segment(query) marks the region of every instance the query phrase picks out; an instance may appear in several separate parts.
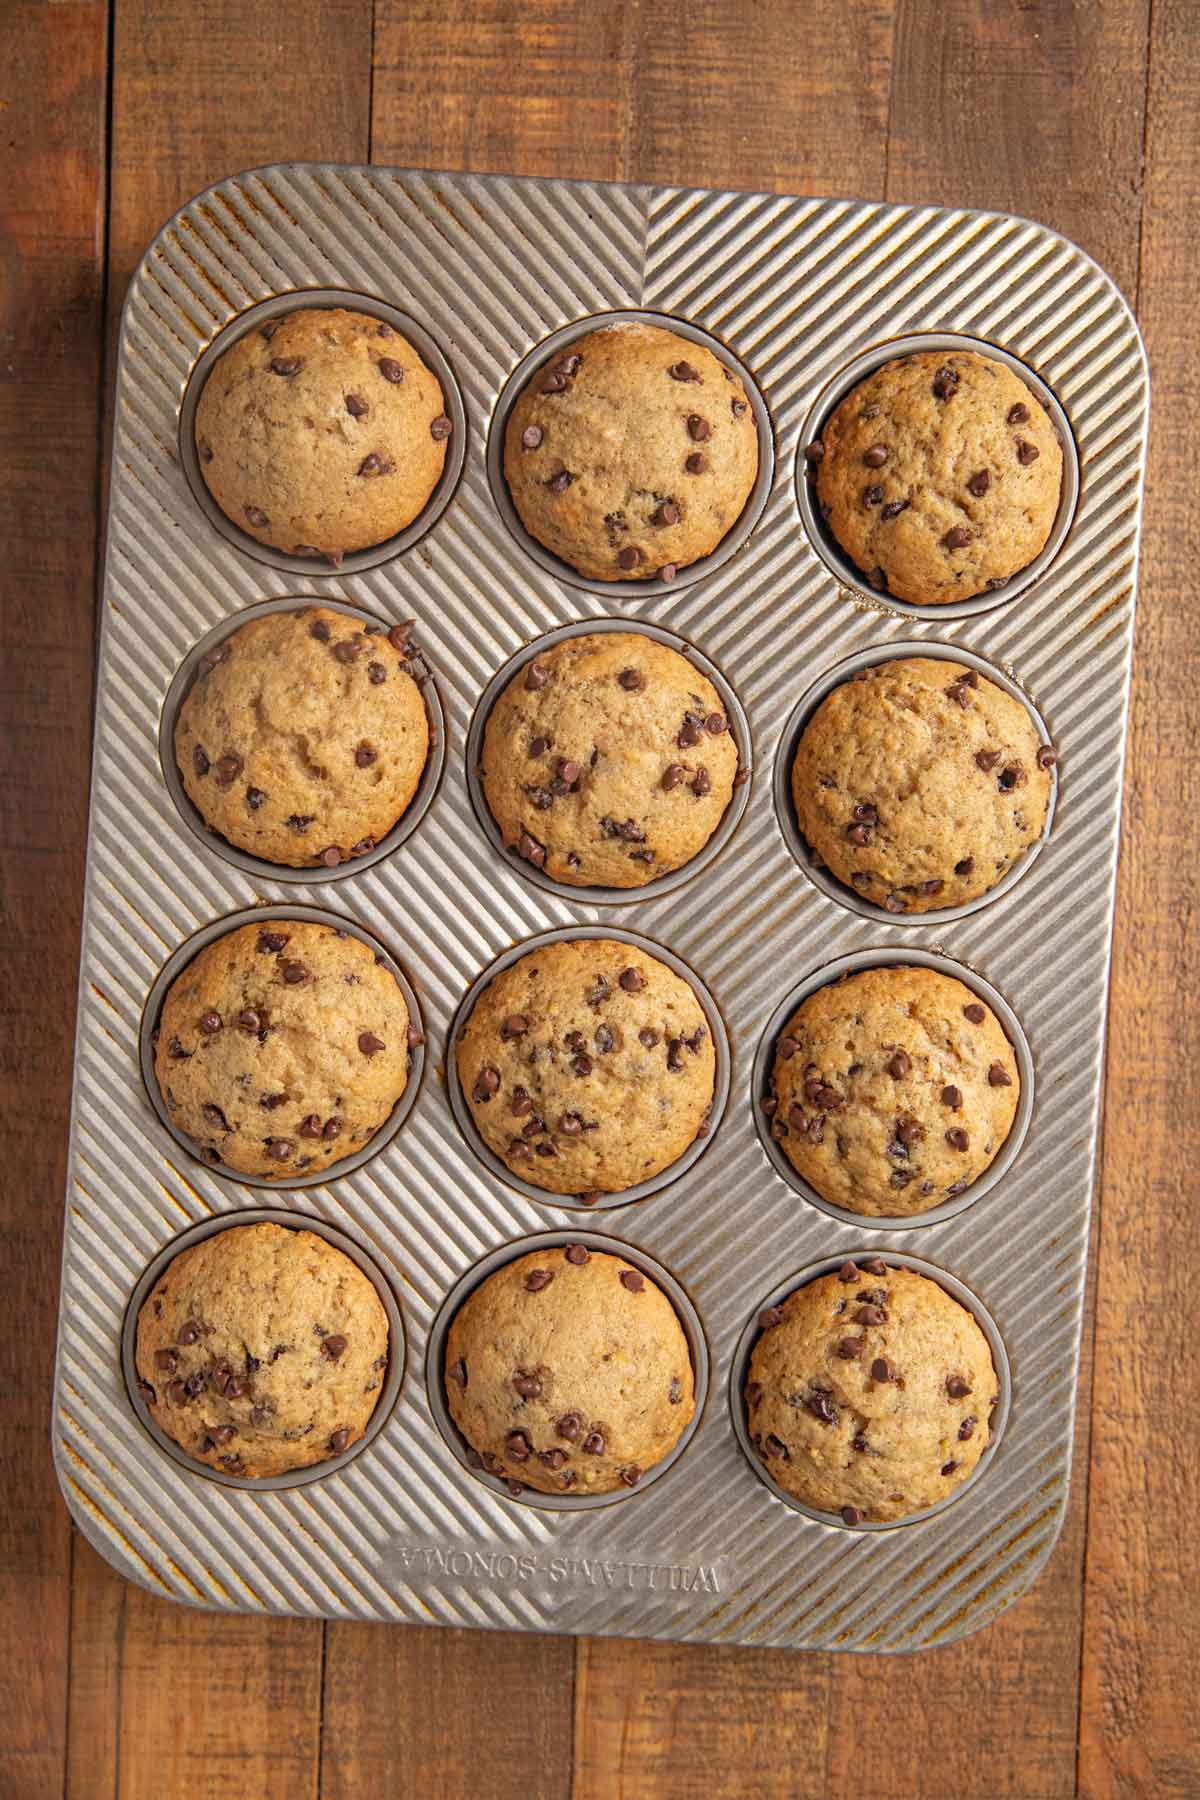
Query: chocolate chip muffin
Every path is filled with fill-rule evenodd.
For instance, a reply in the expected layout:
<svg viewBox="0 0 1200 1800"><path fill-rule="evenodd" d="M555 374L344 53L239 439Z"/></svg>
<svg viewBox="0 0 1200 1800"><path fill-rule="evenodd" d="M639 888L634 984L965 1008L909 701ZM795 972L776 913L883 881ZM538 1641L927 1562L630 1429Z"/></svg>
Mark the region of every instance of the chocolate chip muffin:
<svg viewBox="0 0 1200 1800"><path fill-rule="evenodd" d="M320 923L269 919L231 931L204 948L171 984L162 1008L155 1045L155 1077L173 1125L194 1143L201 1158L244 1173L279 1179L319 1171L361 1149L387 1120L407 1085L410 1050L421 1038L393 974L361 939Z"/></svg>
<svg viewBox="0 0 1200 1800"><path fill-rule="evenodd" d="M186 792L209 826L241 850L288 867L332 866L373 849L403 815L419 784L430 746L425 704L413 672L425 672L411 642L411 622L384 632L335 611L314 607L253 618L206 654L178 715L174 737L175 755Z"/></svg>
<svg viewBox="0 0 1200 1800"><path fill-rule="evenodd" d="M1003 586L1037 556L1049 538L1059 504L1063 464L1062 447L1045 408L1009 366L975 352L954 350L917 353L884 364L865 379L839 404L806 454L816 470L817 498L833 537L878 590L915 604L950 604Z"/></svg>
<svg viewBox="0 0 1200 1800"><path fill-rule="evenodd" d="M469 1296L450 1325L445 1348L445 1392L454 1423L490 1473L545 1493L596 1494L633 1486L674 1448L694 1413L693 1372L685 1336L671 1302L647 1276L620 1258L575 1244L527 1253L493 1273Z"/></svg>
<svg viewBox="0 0 1200 1800"><path fill-rule="evenodd" d="M157 1425L194 1458L234 1475L272 1477L337 1455L362 1437L377 1404L389 1358L388 1318L372 1282L341 1250L311 1232L260 1223L222 1230L177 1255L154 1286L139 1312L136 1342L138 1389Z"/></svg>
<svg viewBox="0 0 1200 1800"><path fill-rule="evenodd" d="M758 439L754 415L741 380L705 347L662 328L629 321L589 332L541 367L518 396L506 424L504 474L522 524L542 545L587 577L602 580L665 578L713 551L741 515L758 474Z"/></svg>
<svg viewBox="0 0 1200 1800"><path fill-rule="evenodd" d="M971 1475L989 1442L991 1413L1000 1389L987 1340L974 1316L933 1279L871 1259L809 1282L761 1316L762 1332L753 1351L745 1395L751 1441L772 1478L788 1493L819 1512L840 1513L847 1524L899 1519L940 1502Z"/></svg>
<svg viewBox="0 0 1200 1800"><path fill-rule="evenodd" d="M482 773L485 796L508 848L562 882L580 886L637 887L683 865L701 849L718 826L738 778L738 754L717 690L683 655L656 640L631 632L570 637L538 655L512 680L492 709L484 734Z"/></svg>
<svg viewBox="0 0 1200 1800"><path fill-rule="evenodd" d="M824 698L804 730L792 768L792 795L800 827L810 847L837 879L891 913L917 913L971 901L991 889L1041 836L1049 804L1055 752L1041 737L1026 706L972 668L940 658L900 658L865 669Z"/></svg>
<svg viewBox="0 0 1200 1800"><path fill-rule="evenodd" d="M655 958L625 942L595 939L553 942L531 951L495 977L476 1001L455 1048L458 1078L475 1124L486 1145L515 1175L550 1192L593 1199L640 1184L671 1165L707 1127L715 1085L715 1049L704 1011L689 983Z"/></svg>
<svg viewBox="0 0 1200 1800"><path fill-rule="evenodd" d="M202 476L216 503L231 521L260 543L295 555L323 556L336 566L346 553L378 545L407 527L425 507L442 473L451 426L440 383L408 341L387 322L347 309L303 308L245 332L215 364L201 394L195 416L196 447Z"/></svg>
<svg viewBox="0 0 1200 1800"><path fill-rule="evenodd" d="M778 1038L767 1105L775 1138L801 1177L825 1200L857 1214L883 1216L915 1215L960 1194L987 1169L1001 1149L1015 1118L1020 1090L1015 1053L994 1013L964 983L931 968L890 966L868 969L822 987L804 1000Z"/></svg>

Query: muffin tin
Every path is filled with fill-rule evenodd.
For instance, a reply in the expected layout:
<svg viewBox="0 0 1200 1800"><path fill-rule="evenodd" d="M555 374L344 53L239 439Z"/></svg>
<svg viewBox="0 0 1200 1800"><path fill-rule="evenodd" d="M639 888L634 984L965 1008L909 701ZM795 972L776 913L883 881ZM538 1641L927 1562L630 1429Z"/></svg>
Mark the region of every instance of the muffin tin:
<svg viewBox="0 0 1200 1800"><path fill-rule="evenodd" d="M116 1568L156 1592L217 1609L831 1648L906 1650L948 1641L989 1621L1030 1583L1050 1551L1066 1506L1096 1135L1147 408L1146 364L1135 324L1111 281L1079 250L1038 225L1000 215L753 195L289 164L218 182L169 221L134 274L121 327L53 1434L60 1481L77 1524ZM270 1184L271 1215L341 1234L391 1292L409 1352L392 1360L398 1392L354 1451L279 1484L222 1481L153 1437L125 1381L122 1335L142 1276L194 1232L261 1216L263 1189L200 1162L163 1126L138 1067L165 964L243 916L294 915L295 873L228 852L171 794L169 734L181 666L253 606L304 599L356 608L385 625L414 617L444 716L442 777L416 827L338 871L301 871L316 910L375 940L403 967L428 1039L397 1128L304 1188ZM722 1021L729 1094L708 1138L655 1191L604 1210L603 1233L675 1295L709 1401L662 1474L601 1507L550 1507L479 1476L446 1422L436 1349L454 1296L526 1246L591 1237L576 1203L520 1187L473 1151L453 1112L450 1024L477 976L532 939L559 931L643 938L693 971ZM468 735L498 674L547 633L617 624L661 629L719 672L744 710L742 763L755 771L711 853L646 890L596 894L534 881L482 826L469 789ZM813 874L771 784L804 705L862 658L919 651L962 655L1022 694L1060 752L1056 813L1036 856L977 907L884 918ZM872 1531L801 1511L772 1490L746 1452L737 1396L759 1308L848 1254L918 1265L975 1308L992 1336L1008 1423L973 1479L930 1515ZM493 481L503 414L521 371L606 317L632 314L671 322L744 370L770 458L734 540L672 583L589 583L535 554ZM902 609L839 568L808 510L802 448L851 378L916 334L969 339L1012 357L1055 398L1068 457L1060 543L984 606ZM844 960L932 961L1001 996L1027 1084L1009 1163L946 1210L901 1221L830 1215L775 1165L755 1121L761 1058L784 1006ZM211 514L192 462L188 417L215 345L260 316L332 298L394 319L443 377L454 430L448 476L411 532L334 570L265 550Z"/></svg>

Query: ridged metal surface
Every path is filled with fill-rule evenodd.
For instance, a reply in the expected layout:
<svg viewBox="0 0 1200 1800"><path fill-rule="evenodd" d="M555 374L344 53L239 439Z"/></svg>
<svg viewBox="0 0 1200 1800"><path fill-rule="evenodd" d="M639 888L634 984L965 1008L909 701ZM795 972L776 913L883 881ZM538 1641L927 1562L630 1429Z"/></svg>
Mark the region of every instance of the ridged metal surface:
<svg viewBox="0 0 1200 1800"><path fill-rule="evenodd" d="M76 1520L112 1563L149 1588L204 1607L890 1651L943 1642L990 1620L1031 1581L1052 1545L1066 1500L1098 1101L1146 418L1146 371L1136 327L1110 281L1080 252L1040 226L1002 216L762 196L290 165L224 181L184 208L153 243L131 286L121 337L54 1427L59 1472ZM370 1250L400 1296L410 1346L403 1395L377 1442L340 1472L283 1493L230 1492L169 1462L133 1418L118 1363L123 1309L145 1263L190 1222L264 1204L262 1192L218 1178L180 1153L149 1108L138 1070L139 1016L161 962L212 917L297 892L244 874L196 843L167 795L157 755L158 715L172 676L197 637L250 602L295 592L346 596L385 618L416 617L448 717L447 773L427 818L394 857L303 896L361 921L395 950L418 990L433 1052L420 1101L393 1145L350 1177L268 1202L327 1220ZM455 1129L438 1071L449 1017L476 972L517 938L574 921L618 923L679 951L711 987L734 1042L733 1090L725 1120L689 1174L646 1201L604 1213L602 1229L642 1247L680 1278L695 1302L713 1355L711 1396L694 1441L661 1481L597 1513L555 1514L490 1493L459 1466L433 1424L422 1374L428 1326L449 1287L495 1245L581 1217L522 1197L487 1174ZM470 422L464 475L435 529L402 557L354 578L298 579L245 556L214 532L189 495L176 452L180 399L195 359L229 319L274 292L331 284L390 299L429 327L459 376ZM488 850L467 797L462 748L474 704L496 668L528 639L571 619L614 614L652 619L691 640L720 666L748 710L756 747L751 805L730 844L695 880L660 898L605 908L539 891ZM1018 602L966 619L904 617L841 592L801 531L793 479L798 430L813 397L848 358L882 338L932 328L994 340L1031 364L1059 395L1080 448L1083 496L1067 545L1047 576ZM623 307L655 308L710 329L748 366L769 404L776 436L776 474L763 517L745 547L710 577L671 595L567 586L535 565L499 520L485 480L485 441L495 399L514 364L548 333L585 315ZM1048 720L1063 761L1054 832L1028 874L997 902L942 927L862 919L819 891L789 853L771 803L771 769L780 732L799 695L829 664L862 647L916 637L965 644L1012 673ZM939 948L996 984L1024 1022L1037 1064L1037 1105L1025 1146L1005 1181L954 1220L893 1235L839 1223L807 1205L769 1165L750 1119L750 1066L761 1028L787 989L837 954L878 946ZM804 1520L768 1493L738 1448L725 1400L731 1354L748 1315L788 1274L827 1255L893 1246L961 1277L995 1315L1013 1363L1013 1417L985 1477L930 1522L863 1536Z"/></svg>

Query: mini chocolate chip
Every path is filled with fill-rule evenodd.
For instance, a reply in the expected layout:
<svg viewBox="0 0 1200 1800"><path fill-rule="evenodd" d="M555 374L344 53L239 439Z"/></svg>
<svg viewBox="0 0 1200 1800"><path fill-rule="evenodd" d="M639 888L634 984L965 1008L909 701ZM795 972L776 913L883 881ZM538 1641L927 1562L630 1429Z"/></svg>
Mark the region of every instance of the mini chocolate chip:
<svg viewBox="0 0 1200 1800"><path fill-rule="evenodd" d="M285 1138L269 1138L264 1141L267 1152L273 1159L280 1161L289 1161L295 1153L296 1146L292 1140Z"/></svg>
<svg viewBox="0 0 1200 1800"><path fill-rule="evenodd" d="M619 1276L620 1283L629 1291L635 1294L643 1290L645 1284L643 1275L639 1271L631 1269L621 1269Z"/></svg>
<svg viewBox="0 0 1200 1800"><path fill-rule="evenodd" d="M619 1470L619 1478L623 1484L629 1487L635 1486L640 1479L642 1471L638 1465L629 1465Z"/></svg>
<svg viewBox="0 0 1200 1800"><path fill-rule="evenodd" d="M910 506L910 502L906 499L890 502L882 508L880 518L885 521L889 521L898 516Z"/></svg>
<svg viewBox="0 0 1200 1800"><path fill-rule="evenodd" d="M348 1427L343 1426L336 1429L331 1435L329 1441L329 1448L332 1454L339 1455L347 1448L350 1440L350 1431Z"/></svg>
<svg viewBox="0 0 1200 1800"><path fill-rule="evenodd" d="M136 1389L139 1396L147 1405L154 1405L157 1401L157 1395L153 1386L140 1378L136 1384Z"/></svg>
<svg viewBox="0 0 1200 1800"><path fill-rule="evenodd" d="M807 445L804 452L805 458L810 464L817 465L822 461L825 453L825 448L821 440L817 439Z"/></svg>
<svg viewBox="0 0 1200 1800"><path fill-rule="evenodd" d="M941 540L942 545L949 550L956 550L964 547L971 541L971 535L968 529L962 526L955 526L945 533Z"/></svg>
<svg viewBox="0 0 1200 1800"><path fill-rule="evenodd" d="M545 847L539 842L526 832L522 832L517 845L517 852L521 858L540 868L544 865L546 854Z"/></svg>
<svg viewBox="0 0 1200 1800"><path fill-rule="evenodd" d="M385 1042L368 1030L359 1034L357 1042L360 1053L369 1058L386 1048Z"/></svg>
<svg viewBox="0 0 1200 1800"><path fill-rule="evenodd" d="M691 791L698 797L704 797L711 793L711 779L706 767L701 766L696 769L694 778L691 784Z"/></svg>
<svg viewBox="0 0 1200 1800"><path fill-rule="evenodd" d="M683 782L687 772L683 764L671 763L665 770L661 779L661 786L666 791L671 791Z"/></svg>
<svg viewBox="0 0 1200 1800"><path fill-rule="evenodd" d="M538 448L542 443L545 435L543 427L532 423L523 430L521 439L523 448L528 451Z"/></svg>
<svg viewBox="0 0 1200 1800"><path fill-rule="evenodd" d="M687 426L689 435L694 442L705 442L711 436L711 427L707 420L697 414L688 415Z"/></svg>
<svg viewBox="0 0 1200 1800"><path fill-rule="evenodd" d="M642 690L645 686L645 678L641 671L632 666L621 671L618 677L619 684L627 691L634 692Z"/></svg>
<svg viewBox="0 0 1200 1800"><path fill-rule="evenodd" d="M969 1147L969 1135L963 1128L954 1127L949 1129L945 1133L945 1140L951 1148L961 1153L965 1153Z"/></svg>
<svg viewBox="0 0 1200 1800"><path fill-rule="evenodd" d="M857 1280L859 1276L858 1268L854 1262L849 1260L844 1262L838 1272L838 1277L841 1282L849 1284Z"/></svg>
<svg viewBox="0 0 1200 1800"><path fill-rule="evenodd" d="M1005 766L998 779L998 785L1001 791L1010 792L1017 787L1024 785L1026 778L1023 766L1018 762Z"/></svg>
<svg viewBox="0 0 1200 1800"><path fill-rule="evenodd" d="M401 384L406 376L403 366L393 358L381 358L377 366L384 379L394 384Z"/></svg>
<svg viewBox="0 0 1200 1800"><path fill-rule="evenodd" d="M972 1392L971 1384L961 1375L954 1374L948 1377L945 1384L946 1393L951 1398L956 1399L965 1397Z"/></svg>
<svg viewBox="0 0 1200 1800"><path fill-rule="evenodd" d="M1040 452L1037 446L1025 440L1018 440L1017 447L1017 460L1023 466L1029 466L1038 459Z"/></svg>
<svg viewBox="0 0 1200 1800"><path fill-rule="evenodd" d="M429 427L431 437L436 441L444 441L452 434L452 422L447 415L439 415L432 420Z"/></svg>
<svg viewBox="0 0 1200 1800"><path fill-rule="evenodd" d="M879 506L883 500L884 490L880 484L871 484L863 489L862 498L865 504L869 506Z"/></svg>
<svg viewBox="0 0 1200 1800"><path fill-rule="evenodd" d="M865 1337L841 1339L837 1347L837 1354L843 1360L853 1360L862 1356L865 1350L866 1344Z"/></svg>
<svg viewBox="0 0 1200 1800"><path fill-rule="evenodd" d="M889 1060L887 1064L887 1071L894 1079L899 1080L906 1076L911 1068L911 1058L902 1050L897 1050Z"/></svg>
<svg viewBox="0 0 1200 1800"><path fill-rule="evenodd" d="M304 982L308 977L308 971L305 965L296 961L291 961L283 964L282 976L285 983L289 985L298 985Z"/></svg>
<svg viewBox="0 0 1200 1800"><path fill-rule="evenodd" d="M197 744L193 750L192 757L193 767L197 776L203 777L208 774L211 766L208 758L203 748Z"/></svg>
<svg viewBox="0 0 1200 1800"><path fill-rule="evenodd" d="M556 1433L567 1441L572 1442L577 1440L582 1429L583 1421L582 1416L576 1412L568 1412L560 1417L555 1424Z"/></svg>
<svg viewBox="0 0 1200 1800"><path fill-rule="evenodd" d="M982 772L989 772L1000 762L1002 753L998 751L983 750L976 753L975 762Z"/></svg>
<svg viewBox="0 0 1200 1800"><path fill-rule="evenodd" d="M639 1030L638 1037L641 1044L648 1049L656 1047L660 1041L660 1033L652 1028L644 1027Z"/></svg>
<svg viewBox="0 0 1200 1800"><path fill-rule="evenodd" d="M1058 760L1056 751L1050 744L1041 745L1036 754L1036 762L1038 767L1044 770L1048 770L1054 767Z"/></svg>
<svg viewBox="0 0 1200 1800"><path fill-rule="evenodd" d="M622 970L618 978L618 984L624 991L632 993L640 990L646 986L645 976L636 968L631 966Z"/></svg>
<svg viewBox="0 0 1200 1800"><path fill-rule="evenodd" d="M748 402L735 396L731 401L731 410L734 417L741 417L748 411Z"/></svg>
<svg viewBox="0 0 1200 1800"><path fill-rule="evenodd" d="M982 497L988 492L990 485L990 472L986 469L982 469L972 474L966 484L969 492L976 497Z"/></svg>
<svg viewBox="0 0 1200 1800"><path fill-rule="evenodd" d="M349 393L344 396L345 408L351 416L357 419L367 416L369 409L368 401L356 393Z"/></svg>
<svg viewBox="0 0 1200 1800"><path fill-rule="evenodd" d="M260 508L252 504L245 504L244 513L249 524L260 530L268 528L270 523L268 515Z"/></svg>
<svg viewBox="0 0 1200 1800"><path fill-rule="evenodd" d="M1012 1085L1012 1077L1000 1062L993 1062L988 1068L988 1082L991 1087L1002 1087Z"/></svg>
<svg viewBox="0 0 1200 1800"><path fill-rule="evenodd" d="M894 1365L887 1358L877 1358L872 1361L870 1372L873 1380L883 1383L890 1383L895 1381L897 1377Z"/></svg>
<svg viewBox="0 0 1200 1800"><path fill-rule="evenodd" d="M590 1260L590 1253L583 1244L572 1243L564 1247L564 1254L566 1261L576 1266L582 1266Z"/></svg>
<svg viewBox="0 0 1200 1800"><path fill-rule="evenodd" d="M839 1417L837 1406L829 1394L819 1390L809 1396L804 1403L806 1409L823 1424L835 1424Z"/></svg>
<svg viewBox="0 0 1200 1800"><path fill-rule="evenodd" d="M516 1393L523 1399L531 1399L540 1397L543 1391L542 1381L536 1376L519 1373L513 1377L511 1385Z"/></svg>
<svg viewBox="0 0 1200 1800"><path fill-rule="evenodd" d="M524 684L527 690L537 691L544 687L549 678L549 672L536 661L531 662L526 671Z"/></svg>
<svg viewBox="0 0 1200 1800"><path fill-rule="evenodd" d="M724 734L728 728L728 723L723 713L715 712L705 717L704 728L709 735L716 737Z"/></svg>
<svg viewBox="0 0 1200 1800"><path fill-rule="evenodd" d="M270 363L271 372L280 377L291 377L300 371L303 366L303 359L295 356L273 358Z"/></svg>
<svg viewBox="0 0 1200 1800"><path fill-rule="evenodd" d="M207 463L211 462L214 456L214 452L212 447L206 438L199 438L197 442L198 453L201 461Z"/></svg>
<svg viewBox="0 0 1200 1800"><path fill-rule="evenodd" d="M689 363L685 360L681 360L669 366L668 373L671 378L679 382L701 382L700 373Z"/></svg>
<svg viewBox="0 0 1200 1800"><path fill-rule="evenodd" d="M854 1322L869 1325L882 1325L886 1320L887 1314L884 1308L871 1304L863 1304L857 1308L853 1316Z"/></svg>
<svg viewBox="0 0 1200 1800"><path fill-rule="evenodd" d="M668 563L661 566L658 572L660 579L669 582L674 580L678 572L678 566L674 563Z"/></svg>
<svg viewBox="0 0 1200 1800"><path fill-rule="evenodd" d="M564 469L559 471L548 480L546 484L550 491L556 495L560 495L566 491L574 480L573 473Z"/></svg>
<svg viewBox="0 0 1200 1800"><path fill-rule="evenodd" d="M395 465L393 460L384 454L374 451L367 454L358 466L357 473L359 477L367 477L391 474L395 472Z"/></svg>
<svg viewBox="0 0 1200 1800"><path fill-rule="evenodd" d="M887 462L889 455L888 447L880 443L875 443L863 454L863 461L866 466L872 468L880 468Z"/></svg>
<svg viewBox="0 0 1200 1800"><path fill-rule="evenodd" d="M630 570L636 567L641 560L642 552L637 546L630 545L622 548L619 552L616 559L619 567L625 570Z"/></svg>
<svg viewBox="0 0 1200 1800"><path fill-rule="evenodd" d="M944 1477L948 1477L958 1469L959 1465L957 1461L952 1460L941 1466L941 1473Z"/></svg>
<svg viewBox="0 0 1200 1800"><path fill-rule="evenodd" d="M1030 416L1028 407L1023 402L1017 402L1009 410L1006 416L1006 422L1010 425L1025 423Z"/></svg>
<svg viewBox="0 0 1200 1800"><path fill-rule="evenodd" d="M862 1523L864 1518L863 1512L855 1506L847 1504L840 1509L840 1515L843 1521L847 1526L854 1527Z"/></svg>
<svg viewBox="0 0 1200 1800"><path fill-rule="evenodd" d="M536 1268L526 1273L524 1285L527 1291L537 1293L548 1287L554 1278L553 1271L542 1268Z"/></svg>
<svg viewBox="0 0 1200 1800"><path fill-rule="evenodd" d="M963 878L969 877L973 873L974 867L974 861L973 857L965 857L955 864L954 872L956 876Z"/></svg>
<svg viewBox="0 0 1200 1800"><path fill-rule="evenodd" d="M472 1098L478 1103L486 1103L496 1094L500 1086L500 1074L494 1066L484 1065L477 1073L472 1091ZM362 1039L359 1048L363 1048Z"/></svg>
<svg viewBox="0 0 1200 1800"><path fill-rule="evenodd" d="M174 1373L178 1365L178 1357L173 1349L159 1349L154 1356L154 1366L160 1370Z"/></svg>
<svg viewBox="0 0 1200 1800"><path fill-rule="evenodd" d="M665 501L651 514L651 522L658 527L670 526L679 521L679 509L672 501Z"/></svg>
<svg viewBox="0 0 1200 1800"><path fill-rule="evenodd" d="M220 1014L213 1010L209 1010L202 1015L199 1021L200 1030L207 1035L212 1035L222 1029L223 1021Z"/></svg>
<svg viewBox="0 0 1200 1800"><path fill-rule="evenodd" d="M704 472L708 466L706 457L702 453L692 452L685 460L685 471L692 475L698 475Z"/></svg>
<svg viewBox="0 0 1200 1800"><path fill-rule="evenodd" d="M965 1005L962 1009L964 1016L972 1023L978 1025L984 1023L986 1012L984 1006L976 1001Z"/></svg>
<svg viewBox="0 0 1200 1800"><path fill-rule="evenodd" d="M235 753L228 753L220 758L216 765L216 773L218 781L222 786L230 786L241 772L244 766L242 757Z"/></svg>
<svg viewBox="0 0 1200 1800"><path fill-rule="evenodd" d="M502 1022L500 1028L500 1036L503 1041L511 1041L524 1036L528 1028L528 1021L526 1016L522 1014L513 1014L507 1016Z"/></svg>
<svg viewBox="0 0 1200 1800"><path fill-rule="evenodd" d="M939 368L934 377L932 387L934 395L941 399L947 399L953 396L959 384L960 377L954 368L948 365L944 365Z"/></svg>
<svg viewBox="0 0 1200 1800"><path fill-rule="evenodd" d="M594 1455L603 1455L605 1448L605 1440L601 1432L592 1431L585 1437L581 1446L584 1453Z"/></svg>
<svg viewBox="0 0 1200 1800"><path fill-rule="evenodd" d="M783 1308L777 1305L764 1309L758 1316L758 1322L760 1329L765 1330L770 1329L780 1324L783 1318Z"/></svg>
<svg viewBox="0 0 1200 1800"><path fill-rule="evenodd" d="M321 1355L332 1362L338 1361L347 1347L347 1338L341 1334L333 1334L325 1337L321 1343Z"/></svg>
<svg viewBox="0 0 1200 1800"><path fill-rule="evenodd" d="M583 1121L578 1113L568 1112L560 1115L557 1128L562 1135L577 1136L581 1135L583 1128Z"/></svg>
<svg viewBox="0 0 1200 1800"><path fill-rule="evenodd" d="M585 1054L580 1053L573 1058L571 1064L572 1071L578 1076L585 1077L592 1073L593 1066L592 1059Z"/></svg>
<svg viewBox="0 0 1200 1800"><path fill-rule="evenodd" d="M961 1090L956 1085L947 1085L942 1088L940 1098L943 1105L954 1111L961 1110L963 1098Z"/></svg>

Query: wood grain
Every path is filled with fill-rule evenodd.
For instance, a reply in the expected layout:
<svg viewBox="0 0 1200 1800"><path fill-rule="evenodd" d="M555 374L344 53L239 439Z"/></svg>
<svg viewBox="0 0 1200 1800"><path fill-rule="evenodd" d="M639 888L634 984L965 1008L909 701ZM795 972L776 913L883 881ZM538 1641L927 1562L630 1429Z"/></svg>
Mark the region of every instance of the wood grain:
<svg viewBox="0 0 1200 1800"><path fill-rule="evenodd" d="M0 1517L0 1640L4 1647L7 1703L0 1710L0 1792L17 1800L61 1794L66 1712L70 1537L51 1466L48 1432L79 930L89 753L103 245L106 6L81 0L55 9L20 3L0 9L0 393L0 540L5 550L0 628L0 915L6 951L0 989L0 1104L5 1136L0 1274L9 1320L0 1338L0 1463L5 1491Z"/></svg>
<svg viewBox="0 0 1200 1800"><path fill-rule="evenodd" d="M1200 1793L1200 1749L1190 1696L1200 1681L1200 1639L1192 1615L1200 1568L1194 1521L1200 1496L1197 1459L1185 1433L1200 1390L1200 1348L1190 1327L1200 1136L1194 1089L1200 1058L1200 1023L1192 997L1200 980L1195 829L1190 800L1200 789L1200 712L1195 679L1195 574L1200 508L1185 446L1194 442L1200 383L1195 354L1195 223L1200 205L1200 73L1196 53L1197 15L1189 0L1159 0L1153 11L1139 313L1149 352L1153 398L1147 491L1150 509L1141 580L1110 1026L1082 1679L1079 1792L1089 1800L1173 1799Z"/></svg>
<svg viewBox="0 0 1200 1800"><path fill-rule="evenodd" d="M341 1623L328 1626L320 1800L356 1800L396 1795L464 1797L477 1792L488 1800L564 1800L570 1791L572 1726L571 1640L534 1635L481 1633L452 1629L388 1628Z"/></svg>

